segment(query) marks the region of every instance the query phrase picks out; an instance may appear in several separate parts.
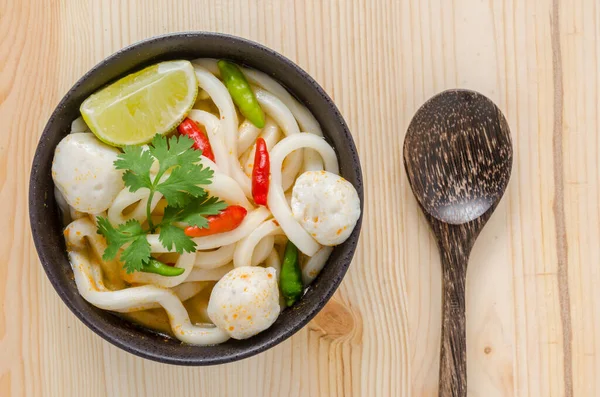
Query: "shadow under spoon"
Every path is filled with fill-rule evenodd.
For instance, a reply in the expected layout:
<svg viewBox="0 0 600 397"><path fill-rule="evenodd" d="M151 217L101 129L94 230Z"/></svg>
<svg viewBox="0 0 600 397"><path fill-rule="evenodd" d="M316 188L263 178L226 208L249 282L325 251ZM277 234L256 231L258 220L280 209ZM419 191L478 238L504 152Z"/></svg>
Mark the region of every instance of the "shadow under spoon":
<svg viewBox="0 0 600 397"><path fill-rule="evenodd" d="M497 206L507 186L511 174L513 152L509 128L505 117L493 102L479 93L465 90L449 90L434 96L419 109L410 123L404 144L404 163L412 190L434 234L440 252L443 278L442 333L440 363L439 397L465 397L467 392L465 305L465 289L468 258L477 237Z"/></svg>

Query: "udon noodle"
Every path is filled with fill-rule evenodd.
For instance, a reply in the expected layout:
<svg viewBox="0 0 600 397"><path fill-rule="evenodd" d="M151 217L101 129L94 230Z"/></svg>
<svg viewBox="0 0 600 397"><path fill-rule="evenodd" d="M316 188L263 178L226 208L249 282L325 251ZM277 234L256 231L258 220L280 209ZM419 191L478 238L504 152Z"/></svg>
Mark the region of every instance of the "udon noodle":
<svg viewBox="0 0 600 397"><path fill-rule="evenodd" d="M283 262L282 253L289 240L300 252L302 283L305 288L315 279L327 262L333 248L348 236L358 217L358 212L349 216L335 212L350 205L358 206L351 195L335 196L337 187L346 182L340 177L337 157L331 146L325 141L319 124L312 114L277 82L262 72L246 68L241 69L266 117L264 127L260 128L239 114L215 59L199 59L192 62L200 91L194 107L187 116L205 130L214 154L214 162L203 156L201 164L213 171L211 183L203 187L210 195L247 210L247 214L237 227L229 231L193 238L197 251L180 253L163 246L159 233L150 233L146 237L153 257L184 271L173 277L139 271L127 274L118 260L108 261L101 259L108 244L97 231L97 216L105 216L113 226L133 220L143 223L150 221L158 222L163 216L167 202L161 193L154 194L150 204L151 220L146 216L150 191L144 187L134 192L127 187L122 188L114 198L106 211L99 213L78 212L57 189L56 198L67 224L64 234L77 288L82 297L96 307L118 313L146 326L169 334L185 343L203 345L222 343L232 336L239 339L253 335L252 323L237 334L222 324L227 314L210 316L216 293L215 282L236 286L239 280L230 277L237 269L266 268L265 281L273 277L280 282ZM252 178L257 141L264 138L270 159L270 182L266 206L254 203ZM323 195L331 194L332 210L322 207L323 201L310 191L304 192L300 188L326 181L331 173L337 179L327 186ZM79 118L70 126L73 134L87 133L91 129ZM275 316L284 308L284 301L275 287L277 307L264 315ZM169 325L168 329L154 324L158 316ZM157 164L150 173L156 178ZM254 277L249 269L245 274Z"/></svg>

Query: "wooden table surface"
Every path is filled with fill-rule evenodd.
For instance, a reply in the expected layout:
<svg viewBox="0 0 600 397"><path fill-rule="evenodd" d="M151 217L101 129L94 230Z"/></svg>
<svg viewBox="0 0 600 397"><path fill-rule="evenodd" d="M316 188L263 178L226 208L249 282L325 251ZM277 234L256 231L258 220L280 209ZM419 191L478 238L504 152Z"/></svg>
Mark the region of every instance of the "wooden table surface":
<svg viewBox="0 0 600 397"><path fill-rule="evenodd" d="M458 87L476 89L494 100L505 113L512 131L515 153L512 178L506 195L476 245L471 258L467 286L468 384L469 396L600 396L600 45L600 3L596 0L461 0L161 1L72 1L0 0L0 201L3 205L0 220L0 396L436 396L437 390L441 295L439 258L433 239L412 195L401 159L402 140L412 115L427 98L444 89ZM241 362L209 368L189 368L168 366L137 358L110 345L83 325L63 304L43 273L30 236L27 201L30 164L40 133L57 102L84 72L121 47L154 35L183 30L222 31L259 41L287 56L309 72L335 100L349 124L361 156L366 190L364 221L360 245L349 272L335 296L316 319L290 339L267 352Z"/></svg>

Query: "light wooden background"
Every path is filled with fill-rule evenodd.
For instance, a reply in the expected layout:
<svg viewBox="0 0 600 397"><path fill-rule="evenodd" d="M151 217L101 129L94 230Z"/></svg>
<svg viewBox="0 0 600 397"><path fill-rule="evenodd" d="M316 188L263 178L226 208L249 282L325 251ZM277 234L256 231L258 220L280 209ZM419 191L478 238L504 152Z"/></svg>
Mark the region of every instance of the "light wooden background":
<svg viewBox="0 0 600 397"><path fill-rule="evenodd" d="M437 251L408 185L401 158L402 141L411 116L426 99L445 88L466 87L485 93L503 109L511 126L515 148L513 174L507 194L479 240L472 255L467 286L469 396L600 396L600 3L596 0L491 0L223 1L72 1L0 0L0 299L0 396L436 396L440 317L440 271ZM335 299L300 333L268 352L238 363L208 368L181 368L142 360L111 346L80 323L58 298L41 269L30 235L26 194L30 165L39 135L54 106L75 81L92 66L121 47L156 34L187 30L207 30L231 33L262 42L289 57L309 72L335 100L348 122L360 152L366 186L365 219L359 251Z"/></svg>

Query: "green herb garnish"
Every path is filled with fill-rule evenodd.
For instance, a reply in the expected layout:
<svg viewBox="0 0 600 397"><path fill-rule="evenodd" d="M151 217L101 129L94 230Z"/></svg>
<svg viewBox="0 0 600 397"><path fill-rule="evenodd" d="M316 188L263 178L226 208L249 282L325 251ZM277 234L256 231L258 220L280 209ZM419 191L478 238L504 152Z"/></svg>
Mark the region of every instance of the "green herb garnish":
<svg viewBox="0 0 600 397"><path fill-rule="evenodd" d="M106 237L107 247L102 258L107 261L115 258L121 248L125 246L120 256L127 274L142 270L149 265L151 258L150 245L145 237L150 233L159 232L159 241L168 251L173 249L178 253L195 251L197 244L176 224L181 223L202 228L208 227L206 216L217 215L227 207L226 203L208 195L200 185L207 185L211 183L213 171L199 164L201 151L193 149L193 141L186 136L168 138L156 135L147 151L139 146L125 146L114 163L115 169L124 170L123 181L132 193L144 187L150 191L146 209L148 225L146 229L135 219L114 227L106 218L98 217L98 233ZM155 192L160 192L168 202L162 219L156 226L151 219L151 203ZM156 160L159 167L156 177L151 176L150 170Z"/></svg>

